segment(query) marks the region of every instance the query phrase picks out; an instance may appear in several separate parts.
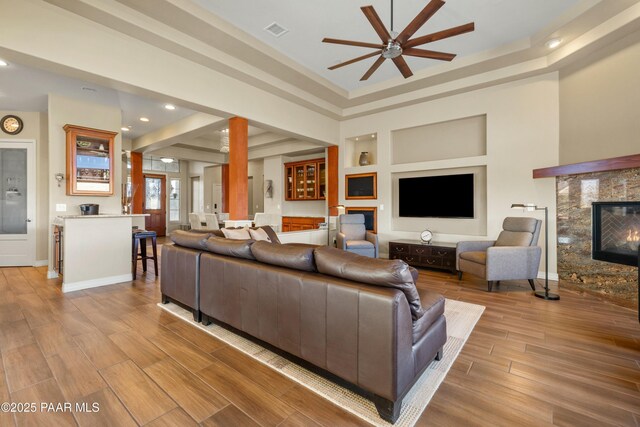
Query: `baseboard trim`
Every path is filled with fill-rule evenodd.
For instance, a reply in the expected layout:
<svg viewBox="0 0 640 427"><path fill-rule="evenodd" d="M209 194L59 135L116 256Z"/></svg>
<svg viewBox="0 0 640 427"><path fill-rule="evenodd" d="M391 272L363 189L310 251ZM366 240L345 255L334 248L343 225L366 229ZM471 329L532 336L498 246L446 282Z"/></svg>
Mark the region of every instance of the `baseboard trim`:
<svg viewBox="0 0 640 427"><path fill-rule="evenodd" d="M549 273L548 276L549 280L559 281L559 277L557 273ZM545 272L543 271L539 271L538 274L537 278L540 279L545 279Z"/></svg>
<svg viewBox="0 0 640 427"><path fill-rule="evenodd" d="M130 282L132 280L132 276L129 272L129 274L115 276L111 276L98 279L95 279L62 284L62 291L63 293L86 289L109 285L126 282Z"/></svg>
<svg viewBox="0 0 640 427"><path fill-rule="evenodd" d="M39 260L35 261L34 266L35 267L49 266L48 265L48 260L44 259L46 260Z"/></svg>

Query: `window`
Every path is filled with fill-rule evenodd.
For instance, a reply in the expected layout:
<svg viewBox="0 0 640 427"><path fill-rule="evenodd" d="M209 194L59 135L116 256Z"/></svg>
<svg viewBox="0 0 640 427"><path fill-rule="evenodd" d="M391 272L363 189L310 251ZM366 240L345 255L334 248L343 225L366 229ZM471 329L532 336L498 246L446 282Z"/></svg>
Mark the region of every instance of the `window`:
<svg viewBox="0 0 640 427"><path fill-rule="evenodd" d="M165 163L160 160L160 157L150 156L143 156L143 170L147 171L164 172L169 172L180 173L180 162L174 159L173 163Z"/></svg>
<svg viewBox="0 0 640 427"><path fill-rule="evenodd" d="M169 207L169 222L180 222L180 179L170 179Z"/></svg>

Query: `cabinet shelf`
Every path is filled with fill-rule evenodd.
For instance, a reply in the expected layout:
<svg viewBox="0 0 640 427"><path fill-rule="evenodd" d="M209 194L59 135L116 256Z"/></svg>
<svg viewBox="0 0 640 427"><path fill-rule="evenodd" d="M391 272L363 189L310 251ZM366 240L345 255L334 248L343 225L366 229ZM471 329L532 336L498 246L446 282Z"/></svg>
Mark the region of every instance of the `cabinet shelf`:
<svg viewBox="0 0 640 427"><path fill-rule="evenodd" d="M284 167L285 175L285 200L290 201L324 200L326 195L325 175L326 171L324 158L316 159L298 162L285 163Z"/></svg>
<svg viewBox="0 0 640 427"><path fill-rule="evenodd" d="M106 131L67 124L63 128L66 133L66 170L67 182L66 195L74 195L109 196L114 194L114 140L117 132Z"/></svg>

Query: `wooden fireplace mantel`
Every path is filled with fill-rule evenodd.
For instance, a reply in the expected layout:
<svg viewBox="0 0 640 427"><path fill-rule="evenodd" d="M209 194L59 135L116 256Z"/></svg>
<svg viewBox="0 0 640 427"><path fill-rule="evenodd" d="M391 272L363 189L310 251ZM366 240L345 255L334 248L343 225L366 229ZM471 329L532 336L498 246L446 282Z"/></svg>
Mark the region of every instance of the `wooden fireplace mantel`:
<svg viewBox="0 0 640 427"><path fill-rule="evenodd" d="M533 170L533 178L542 178L585 173L606 171L633 168L640 167L640 154L636 154L606 159L586 162L536 169Z"/></svg>

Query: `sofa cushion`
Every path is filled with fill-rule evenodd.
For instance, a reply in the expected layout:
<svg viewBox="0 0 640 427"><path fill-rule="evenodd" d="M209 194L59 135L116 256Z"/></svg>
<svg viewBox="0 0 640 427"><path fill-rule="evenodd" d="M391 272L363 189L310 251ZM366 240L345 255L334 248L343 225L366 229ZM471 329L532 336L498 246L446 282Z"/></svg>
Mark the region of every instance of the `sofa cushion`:
<svg viewBox="0 0 640 427"><path fill-rule="evenodd" d="M222 230L233 230L246 229L251 230L251 229L255 230L260 229L264 230L269 237L272 243L281 243L276 233L271 226L265 225L264 226L247 228L249 227L225 228L212 233L215 235L219 235L221 237L225 237ZM256 240L258 239L253 239Z"/></svg>
<svg viewBox="0 0 640 427"><path fill-rule="evenodd" d="M258 228L254 229L249 229L249 232L252 239L258 241L266 241L271 242L271 240L269 236L266 232L266 231L261 228Z"/></svg>
<svg viewBox="0 0 640 427"><path fill-rule="evenodd" d="M466 251L468 252L463 252L459 254L459 258L466 260L476 263L484 265L486 265L486 251Z"/></svg>
<svg viewBox="0 0 640 427"><path fill-rule="evenodd" d="M281 244L264 241L257 241L251 247L252 255L259 261L268 264L299 270L312 272L316 270L313 251L317 246L313 245L299 244Z"/></svg>
<svg viewBox="0 0 640 427"><path fill-rule="evenodd" d="M438 318L444 314L445 302L445 298L441 295L433 291L421 289L419 293L424 313L422 317L413 323L413 343L417 342Z"/></svg>
<svg viewBox="0 0 640 427"><path fill-rule="evenodd" d="M189 231L177 230L172 232L170 236L171 240L177 245L190 248L202 250L206 248L205 241L210 237L211 233L194 233Z"/></svg>
<svg viewBox="0 0 640 427"><path fill-rule="evenodd" d="M222 255L253 260L256 260L251 251L251 247L255 240L245 240L229 239L221 237L211 236L205 241L206 248L211 252Z"/></svg>
<svg viewBox="0 0 640 427"><path fill-rule="evenodd" d="M227 239L246 240L252 239L247 228L225 228L221 230Z"/></svg>
<svg viewBox="0 0 640 427"><path fill-rule="evenodd" d="M403 292L409 304L414 321L423 316L424 312L420 302L420 298L415 285L410 268L404 261L371 258L327 246L315 248L315 261L319 272L333 276L347 279L371 285L396 288Z"/></svg>

